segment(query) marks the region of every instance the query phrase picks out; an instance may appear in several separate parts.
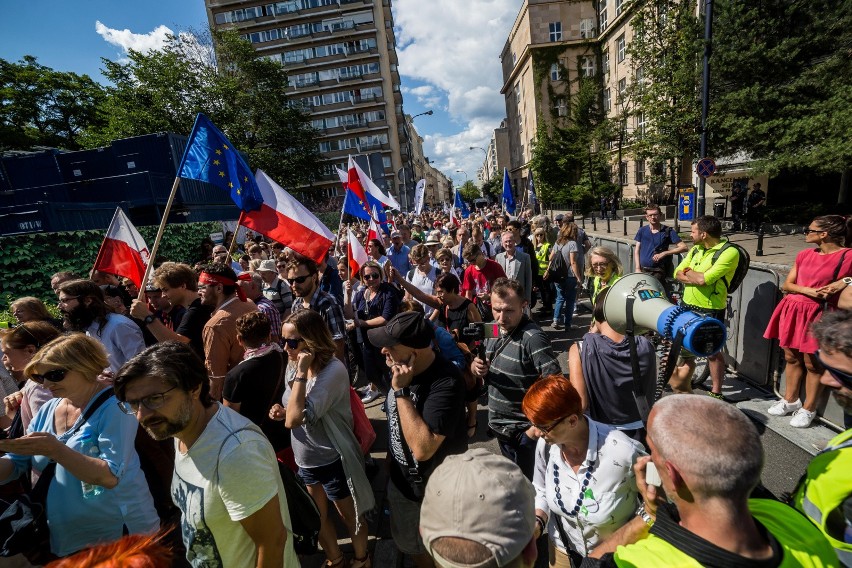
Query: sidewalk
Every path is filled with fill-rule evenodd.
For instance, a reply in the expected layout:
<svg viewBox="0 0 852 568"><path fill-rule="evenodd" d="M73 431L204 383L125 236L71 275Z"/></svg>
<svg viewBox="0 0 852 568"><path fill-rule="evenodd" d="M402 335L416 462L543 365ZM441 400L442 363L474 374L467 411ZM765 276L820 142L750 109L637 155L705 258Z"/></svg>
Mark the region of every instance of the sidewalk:
<svg viewBox="0 0 852 568"><path fill-rule="evenodd" d="M752 263L767 264L778 271L786 273L793 265L796 255L806 247L803 234L789 234L782 231L780 226L766 225L763 241L763 256L757 256L758 238L756 232L733 232L724 228L732 226L729 221L723 221L723 236L740 245L749 253ZM628 217L625 236L625 221L621 218L609 222L609 227L606 220L576 217L575 222L586 231L590 238L598 237L622 240L632 243L641 224L637 217ZM689 244L689 224L683 221L679 227L679 235ZM674 221L666 220L663 224L672 225ZM559 212L554 211L554 216Z"/></svg>

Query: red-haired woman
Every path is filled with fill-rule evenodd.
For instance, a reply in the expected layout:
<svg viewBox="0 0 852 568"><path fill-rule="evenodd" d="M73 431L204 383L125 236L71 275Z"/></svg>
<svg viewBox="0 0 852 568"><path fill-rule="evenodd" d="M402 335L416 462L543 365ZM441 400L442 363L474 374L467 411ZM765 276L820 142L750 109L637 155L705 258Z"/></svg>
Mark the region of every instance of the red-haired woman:
<svg viewBox="0 0 852 568"><path fill-rule="evenodd" d="M639 457L646 454L641 444L612 427L593 421L582 414L580 395L566 378L560 375L551 375L533 383L522 401L523 412L541 435L537 447L533 482L536 492L537 535L547 529L550 539L550 567L571 567L569 556L576 566L595 547L636 515L639 501L633 466Z"/></svg>

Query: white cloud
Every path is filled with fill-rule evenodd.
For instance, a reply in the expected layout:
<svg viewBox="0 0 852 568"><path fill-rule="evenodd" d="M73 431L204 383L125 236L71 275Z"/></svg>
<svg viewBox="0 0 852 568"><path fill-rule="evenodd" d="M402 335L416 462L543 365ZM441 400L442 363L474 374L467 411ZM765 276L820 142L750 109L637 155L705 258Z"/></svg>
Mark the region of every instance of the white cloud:
<svg viewBox="0 0 852 568"><path fill-rule="evenodd" d="M484 160L483 152L469 147L486 147L496 127L505 115L505 103L500 91L502 84L502 70L499 57L518 11L517 0L430 0L398 0L393 4L398 47L399 69L402 76L424 84L405 91L426 107L426 101L440 105L445 98L447 112L462 131L448 134L432 133L424 136L424 151L446 175L457 175L462 182L465 176L454 172L458 169L465 170L472 180L476 181L476 172Z"/></svg>
<svg viewBox="0 0 852 568"><path fill-rule="evenodd" d="M147 34L139 34L131 32L129 29L119 30L110 28L99 21L96 21L95 26L96 31L104 40L113 45L121 48L126 53L131 49L136 51L145 53L151 50L157 50L162 48L166 44L168 35L173 35L172 30L164 25L159 26Z"/></svg>

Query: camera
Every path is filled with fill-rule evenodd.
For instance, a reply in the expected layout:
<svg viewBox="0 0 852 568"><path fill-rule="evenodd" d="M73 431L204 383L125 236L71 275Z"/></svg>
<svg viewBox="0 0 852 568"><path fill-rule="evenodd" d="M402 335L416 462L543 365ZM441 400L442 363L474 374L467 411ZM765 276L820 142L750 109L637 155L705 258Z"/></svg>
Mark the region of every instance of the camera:
<svg viewBox="0 0 852 568"><path fill-rule="evenodd" d="M476 323L471 323L461 330L461 337L464 338L465 342L473 341L480 342L486 339L501 337L499 336L501 335L498 323L474 322Z"/></svg>

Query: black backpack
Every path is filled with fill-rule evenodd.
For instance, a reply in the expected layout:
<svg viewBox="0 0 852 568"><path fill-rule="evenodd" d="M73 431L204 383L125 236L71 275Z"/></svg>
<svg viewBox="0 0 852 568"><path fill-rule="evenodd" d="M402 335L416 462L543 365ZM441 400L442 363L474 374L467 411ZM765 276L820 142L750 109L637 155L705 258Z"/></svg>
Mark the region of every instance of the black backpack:
<svg viewBox="0 0 852 568"><path fill-rule="evenodd" d="M547 268L545 281L550 282L561 282L565 280L568 274L568 266L562 253L562 246L554 250L551 254L555 253L549 263Z"/></svg>
<svg viewBox="0 0 852 568"><path fill-rule="evenodd" d="M737 244L728 241L712 256L712 263L715 264L723 252L729 247L733 247L739 252L738 263L735 272L729 281L723 277L723 280L727 287L727 293L731 294L740 286L746 275L749 269L750 263L750 255L743 247Z"/></svg>

